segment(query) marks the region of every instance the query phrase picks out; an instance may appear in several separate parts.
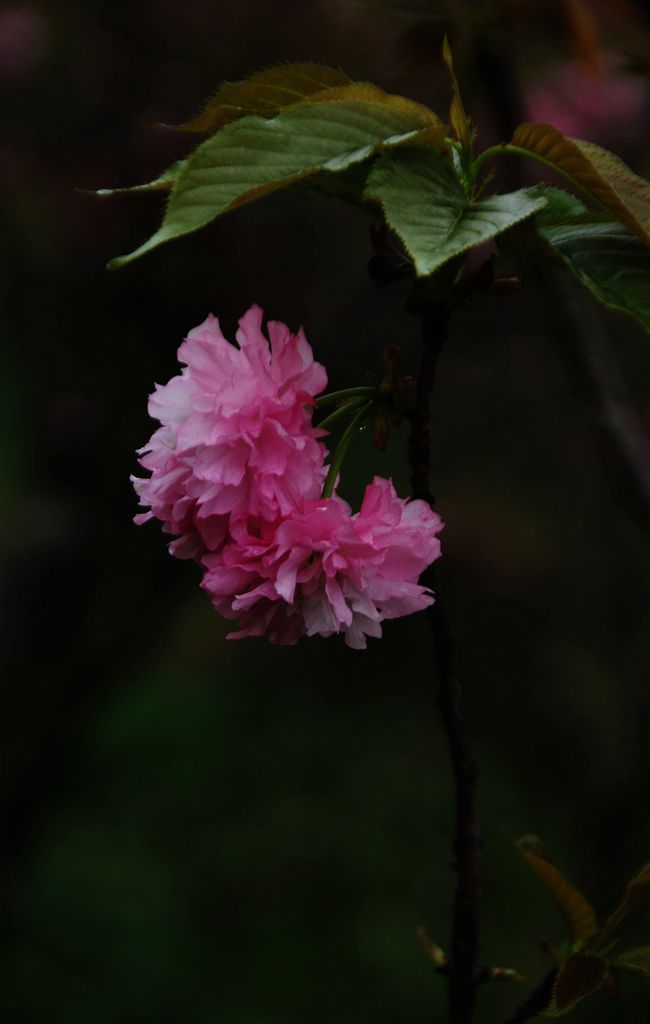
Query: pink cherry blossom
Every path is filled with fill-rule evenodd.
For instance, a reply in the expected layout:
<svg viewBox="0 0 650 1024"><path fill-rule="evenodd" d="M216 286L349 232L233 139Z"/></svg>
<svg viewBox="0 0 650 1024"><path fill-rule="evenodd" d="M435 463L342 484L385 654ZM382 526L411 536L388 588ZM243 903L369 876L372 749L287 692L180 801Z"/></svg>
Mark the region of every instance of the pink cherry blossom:
<svg viewBox="0 0 650 1024"><path fill-rule="evenodd" d="M355 514L340 496L321 498L327 452L310 420L315 396L326 387L326 370L316 362L301 330L294 336L283 323L268 323L268 340L262 330L262 311L254 305L240 321L236 347L225 339L214 316L190 333L177 353L185 368L150 397L149 412L161 425L141 451L141 464L151 475L133 482L145 511L135 518L140 523L156 517L175 538L169 548L175 556L196 558L204 570L203 587L210 593L215 609L228 619L240 619L232 638L266 635L273 643L292 644L304 635L343 633L350 647L365 648L367 636L381 637L381 622L430 606L434 595L417 581L425 568L440 555L441 520L424 502L399 499L391 482L378 477L368 486L359 512Z"/></svg>
<svg viewBox="0 0 650 1024"><path fill-rule="evenodd" d="M268 322L268 341L262 329L263 311L255 305L241 318L236 336L238 347L226 341L214 316L190 332L177 353L185 368L164 386L157 386L149 401L149 414L162 424L139 453L141 465L151 473L147 479L132 478L142 506L149 508L135 518L138 524L157 517L166 532L177 535L169 549L179 557L199 557L207 551L218 551L226 540L230 516L253 517L265 523L290 514L301 501L319 498L324 476L324 448L310 418L315 396L327 386L326 370L315 360L301 328L295 335L281 322Z"/></svg>
<svg viewBox="0 0 650 1024"><path fill-rule="evenodd" d="M241 627L230 638L266 635L273 643L292 644L303 635L344 633L347 644L354 648L366 648L366 637L381 637L381 621L406 615L429 606L434 599L430 591L417 582L422 571L441 554L437 535L444 524L425 502L400 500L390 480L376 477L366 490L360 511L355 515L341 497L305 500L276 522L231 518L228 539L220 551L202 557L205 573L202 585L211 595L215 609L226 618L239 618Z"/></svg>

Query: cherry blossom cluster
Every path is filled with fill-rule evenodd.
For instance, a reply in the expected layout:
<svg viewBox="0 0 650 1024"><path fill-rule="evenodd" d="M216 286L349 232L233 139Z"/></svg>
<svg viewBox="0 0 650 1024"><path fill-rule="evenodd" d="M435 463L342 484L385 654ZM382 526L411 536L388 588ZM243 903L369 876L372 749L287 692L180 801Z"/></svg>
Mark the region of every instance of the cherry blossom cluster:
<svg viewBox="0 0 650 1024"><path fill-rule="evenodd" d="M390 480L377 477L367 486L360 510L356 514L340 496L322 497L328 452L321 439L327 433L312 425L315 397L327 387L326 369L317 363L301 329L295 335L282 323L270 321L264 334L262 309L255 305L240 319L234 346L224 337L214 316L190 332L177 353L184 369L164 386L157 386L149 401L149 414L161 424L138 455L149 477L132 479L144 512L135 517L138 524L156 518L174 538L169 549L177 557L195 559L203 571L202 583L222 617L240 620L231 638L266 635L273 643L292 644L304 635L343 633L348 646L365 649L367 636L381 637L381 621L416 612L434 602L432 593L417 582L424 569L440 555L441 519L425 502L399 499Z"/></svg>

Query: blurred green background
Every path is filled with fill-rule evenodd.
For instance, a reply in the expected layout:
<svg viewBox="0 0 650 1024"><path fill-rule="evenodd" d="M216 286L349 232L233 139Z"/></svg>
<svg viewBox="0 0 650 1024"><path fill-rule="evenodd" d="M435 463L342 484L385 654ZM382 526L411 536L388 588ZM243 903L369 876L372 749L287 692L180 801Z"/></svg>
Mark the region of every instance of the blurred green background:
<svg viewBox="0 0 650 1024"><path fill-rule="evenodd" d="M5 1024L304 1024L414 1024L445 1019L445 991L414 938L420 924L444 947L449 937L451 778L436 708L427 623L420 616L392 623L366 653L349 651L339 639L312 639L292 649L225 641L226 626L213 614L193 565L172 561L157 527L133 527L135 450L150 436L146 395L176 372L175 350L188 329L214 311L228 333L251 302L305 332L336 387L365 382L387 340L403 348L405 373L417 368L418 324L403 309L406 289L378 290L368 276L370 216L305 192L278 194L112 275L104 262L145 238L161 213L157 197L98 200L82 190L144 181L185 151L186 139L159 127L190 117L217 84L279 61L313 59L421 99L445 115L449 91L438 55L447 28L484 145L505 138L519 119L553 117L568 131L618 149L637 171L650 177L648 54L650 23L641 4L544 2L369 4L243 0L238 3L61 0L0 4L1 194L0 350L2 682L0 801L0 1020ZM459 648L467 720L482 767L480 801L483 830L483 960L540 977L547 968L538 940L562 938L562 924L538 883L512 849L513 836L538 832L557 861L605 914L650 850L648 741L650 736L647 511L608 441L584 356L593 330L611 349L641 432L650 430L650 352L643 332L620 315L597 317L580 337L561 308L579 300L530 275L515 297L487 299L455 317L434 400L434 486L446 525L441 572ZM373 471L392 476L406 495L405 438L398 433L383 456L359 440L346 470L344 492L353 500ZM588 1001L576 1010L575 1021L649 1021L650 995L636 979L625 979L622 1004ZM514 986L493 984L482 990L478 1024L501 1021L525 994ZM650 941L648 907L625 927L628 946Z"/></svg>

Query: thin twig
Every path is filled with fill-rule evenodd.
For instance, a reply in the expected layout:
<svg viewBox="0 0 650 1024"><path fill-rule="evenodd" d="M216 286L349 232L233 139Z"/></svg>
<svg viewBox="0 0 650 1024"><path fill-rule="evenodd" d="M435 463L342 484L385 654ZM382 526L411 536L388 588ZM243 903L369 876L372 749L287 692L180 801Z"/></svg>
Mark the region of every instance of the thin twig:
<svg viewBox="0 0 650 1024"><path fill-rule="evenodd" d="M450 1024L469 1024L473 1017L478 981L479 914L479 860L480 848L476 809L477 764L471 752L460 707L461 692L455 666L455 645L449 629L439 588L436 584L436 601L428 610L439 677L438 704L448 743L455 780L456 827L454 849L457 881L454 902L450 962L448 971ZM411 416L409 451L413 497L425 499L433 508L434 498L430 486L430 403L438 362L446 338L449 310L439 303L422 314L423 351L416 386L416 407ZM433 587L436 574L431 569L422 582Z"/></svg>

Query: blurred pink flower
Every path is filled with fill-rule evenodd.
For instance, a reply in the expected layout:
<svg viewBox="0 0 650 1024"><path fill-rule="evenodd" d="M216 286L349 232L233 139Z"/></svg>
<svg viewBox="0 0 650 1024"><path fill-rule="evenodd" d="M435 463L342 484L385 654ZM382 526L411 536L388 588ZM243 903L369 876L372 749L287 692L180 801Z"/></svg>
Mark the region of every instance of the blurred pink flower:
<svg viewBox="0 0 650 1024"><path fill-rule="evenodd" d="M282 322L268 323L269 342L262 330L262 310L255 305L241 318L236 336L239 347L226 341L214 316L190 332L177 354L186 367L165 386L157 386L149 401L149 414L162 424L141 451L140 464L152 474L147 479L132 478L142 505L150 509L136 517L138 524L155 517L161 521L166 532L178 535L169 548L178 557L198 557L207 551L216 551L224 543L230 515L271 520L290 513L304 499L317 499L323 486L325 449L310 419L315 396L326 387L326 370L316 362L301 328L294 336Z"/></svg>
<svg viewBox="0 0 650 1024"><path fill-rule="evenodd" d="M638 124L648 100L648 88L640 77L618 71L615 66L616 58L611 54L607 62L611 69L602 75L576 62L568 61L556 66L549 75L537 81L528 91L527 102L529 116L532 120L552 125L569 136L600 141L633 139L638 131Z"/></svg>
<svg viewBox="0 0 650 1024"><path fill-rule="evenodd" d="M417 582L420 575L441 553L437 535L444 524L425 502L399 499L390 480L376 477L366 490L360 511L356 515L340 497L305 501L274 524L231 519L230 537L220 552L202 557L205 573L202 585L211 595L215 609L226 618L239 618L241 628L231 638L266 635L273 643L292 644L302 635L343 633L350 648L365 649L367 636L381 637L381 621L410 614L433 603L431 592Z"/></svg>
<svg viewBox="0 0 650 1024"><path fill-rule="evenodd" d="M29 77L38 67L44 55L49 35L49 28L43 12L31 4L7 5L0 13L0 83L4 80L20 80Z"/></svg>

